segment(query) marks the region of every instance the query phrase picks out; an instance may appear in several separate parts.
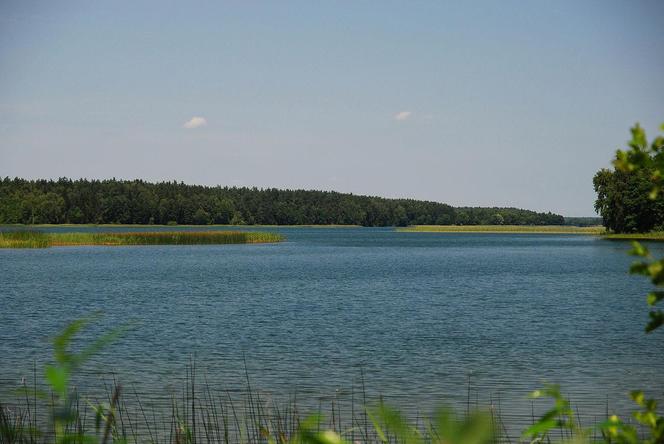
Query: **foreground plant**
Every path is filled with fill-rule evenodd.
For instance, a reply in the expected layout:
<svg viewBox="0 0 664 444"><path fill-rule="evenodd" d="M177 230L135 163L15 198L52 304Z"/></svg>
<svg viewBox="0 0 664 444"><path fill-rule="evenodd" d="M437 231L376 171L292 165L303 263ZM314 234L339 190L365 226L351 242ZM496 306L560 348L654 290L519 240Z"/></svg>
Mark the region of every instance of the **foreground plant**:
<svg viewBox="0 0 664 444"><path fill-rule="evenodd" d="M660 135L649 144L644 130L637 124L631 129L632 139L628 142L629 150L617 150L614 162L616 169L628 174L643 174L649 178L651 185L648 197L653 204L664 191L664 136ZM655 286L660 288L664 287L664 258L654 259L646 247L637 242L633 242L633 248L630 253L644 259L632 265L630 272L648 277ZM664 324L664 311L655 307L664 297L664 291L652 291L647 296L647 303L651 309L649 313L650 319L646 327L646 332L650 333ZM664 132L664 124L659 128Z"/></svg>
<svg viewBox="0 0 664 444"><path fill-rule="evenodd" d="M321 416L313 416L301 421L296 417L289 419L297 425L292 429L280 428L281 420L266 421L258 396L250 395L250 411L238 419L235 407L221 407L219 418L208 387L206 391L207 397L197 403L194 391L194 374L192 369L190 376L191 398L184 399L183 408L190 402L191 410L181 415L179 408L174 405L171 423L173 433L169 437L150 433L149 442L172 442L180 444L193 444L200 442L291 444L353 444L357 443L450 444L491 444L503 441L498 429L500 418L488 412L472 411L464 415L449 409L440 409L430 418L414 426L397 410L381 402L377 406L365 408L366 417L371 426L361 431L356 427L346 430L340 427L336 430L321 428ZM127 410L120 403L121 389L116 385L107 403L98 404L83 402L83 409L88 408L94 413L94 433L90 434L80 422L85 413L79 409L80 396L71 386L72 377L92 355L126 331L126 326L108 333L76 353L70 352L70 346L76 335L94 320L95 316L72 322L54 339L54 362L46 367L44 374L51 394L23 388L26 395L40 397L49 404L48 427L39 431L37 422L22 421L23 416L9 417L6 410L0 406L0 444L51 442L58 443L127 443L127 434L115 418L122 409L127 416ZM522 439L530 443L556 442L552 432L557 431L560 436L559 442L579 444L592 442L596 432L601 433L600 441L605 443L646 444L664 444L664 420L657 412L657 403L640 392L632 392L632 398L640 408L632 414L636 424L628 423L615 416L591 428L582 428L575 416L571 403L562 395L558 386L551 385L532 393L532 399L549 398L554 404L541 418L522 433ZM238 434L229 434L229 418L234 418ZM197 431L195 417L203 420ZM140 442L140 438L133 432L133 442ZM143 414L148 430L151 421ZM638 436L644 431L648 433L645 438ZM193 409L202 410L197 416ZM201 425L206 434L200 433Z"/></svg>
<svg viewBox="0 0 664 444"><path fill-rule="evenodd" d="M630 254L644 259L633 263L630 269L631 273L645 276L649 278L654 286L660 288L664 287L664 258L654 260L647 247L637 242L633 242ZM647 303L650 308L649 313L649 321L645 328L646 333L650 333L664 324L664 312L656 306L664 297L664 290L657 290L649 293L646 299Z"/></svg>
<svg viewBox="0 0 664 444"><path fill-rule="evenodd" d="M614 415L601 425L608 442L614 442L620 444L635 444L639 443L648 444L659 444L664 443L664 417L657 414L657 402L653 399L646 399L642 391L635 391L630 394L632 399L641 409L634 412L633 416L637 423L646 429L649 435L646 439L640 440L637 428L633 425L622 422L618 416Z"/></svg>
<svg viewBox="0 0 664 444"><path fill-rule="evenodd" d="M48 392L40 391L36 387L29 389L25 386L17 392L22 395L43 399L49 406L48 431L41 431L36 423L21 420L12 422L4 408L0 416L0 443L37 442L37 438L44 438L45 442L64 443L76 443L99 442L95 436L86 435L82 430L79 410L77 406L80 400L79 395L71 386L72 375L96 353L123 334L129 327L128 325L115 329L109 333L105 334L77 353L71 352L70 347L76 335L94 320L98 318L98 314L90 317L77 320L70 323L53 339L54 355L54 363L46 365L44 374ZM104 426L104 432L101 442L106 443L113 431L114 423L114 410L121 388L117 386L114 391L113 400L110 405L91 405L95 413L97 434ZM121 442L117 438L114 442Z"/></svg>
<svg viewBox="0 0 664 444"><path fill-rule="evenodd" d="M555 404L547 412L540 417L538 421L523 431L522 437L528 439L531 444L542 442L546 440L550 442L550 433L554 430L558 430L564 433L568 437L563 439L563 442L576 443L584 443L588 442L592 431L583 429L575 418L574 412L569 401L561 394L559 385L547 385L542 389L531 392L530 399L551 398Z"/></svg>

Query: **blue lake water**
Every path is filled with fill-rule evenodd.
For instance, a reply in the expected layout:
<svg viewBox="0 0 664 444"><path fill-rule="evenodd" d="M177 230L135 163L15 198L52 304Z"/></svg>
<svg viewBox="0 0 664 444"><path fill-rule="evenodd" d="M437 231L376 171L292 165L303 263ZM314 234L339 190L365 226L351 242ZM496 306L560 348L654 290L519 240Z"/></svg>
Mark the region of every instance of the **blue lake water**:
<svg viewBox="0 0 664 444"><path fill-rule="evenodd" d="M245 384L245 363L253 384L276 397L293 393L312 402L346 394L359 386L362 373L370 396L381 394L399 407L427 409L439 403L461 404L467 400L468 383L479 402L500 399L505 413L523 414L531 409L525 395L546 381L559 383L584 414L603 415L608 400L611 411L629 408L628 391L640 387L660 397L664 386L663 333L644 335L647 312L644 296L651 287L646 279L628 275L628 244L579 235L398 233L390 229L351 228L261 228L286 234L286 243L259 245L112 247L68 247L37 250L0 250L0 394L16 387L24 375L31 377L34 360L39 366L50 359L50 338L69 321L101 309L105 315L83 335L89 339L129 320L138 321L132 331L100 353L85 371L95 375L115 372L117 379L156 399L178 390L191 355L210 383L232 388Z"/></svg>

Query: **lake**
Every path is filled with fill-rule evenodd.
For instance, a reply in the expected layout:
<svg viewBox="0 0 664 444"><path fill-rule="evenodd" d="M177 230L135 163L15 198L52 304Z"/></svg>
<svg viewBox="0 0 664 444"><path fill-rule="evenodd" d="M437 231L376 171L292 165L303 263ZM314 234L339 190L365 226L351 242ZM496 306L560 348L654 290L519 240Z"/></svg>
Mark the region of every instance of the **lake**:
<svg viewBox="0 0 664 444"><path fill-rule="evenodd" d="M179 391L190 357L212 385L234 390L245 385L245 364L252 384L277 399L296 393L303 403L315 406L323 400L347 398L363 384L370 399L379 395L403 409L428 411L437 404L465 405L470 397L478 404L499 403L508 423L530 418L531 406L525 395L546 381L559 383L585 417L604 416L608 401L610 411L631 407L627 392L640 387L659 397L664 386L664 360L662 334L646 335L648 280L626 274L632 258L626 255L630 244L577 235L430 233L401 233L381 228L277 228L259 228L284 233L288 240L280 244L197 246L68 247L37 250L0 250L0 393L7 393L32 374L33 362L47 363L51 352L50 338L69 321L100 310L105 314L83 336L88 339L133 319L138 324L120 340L104 349L85 370L79 385L94 387L95 378L115 372L116 378L157 403Z"/></svg>

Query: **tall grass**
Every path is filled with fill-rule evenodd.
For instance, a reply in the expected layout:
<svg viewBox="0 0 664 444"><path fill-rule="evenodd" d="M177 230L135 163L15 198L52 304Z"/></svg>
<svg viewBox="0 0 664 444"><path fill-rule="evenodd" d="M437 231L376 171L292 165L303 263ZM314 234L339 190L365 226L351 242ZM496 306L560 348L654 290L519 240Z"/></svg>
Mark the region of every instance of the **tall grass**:
<svg viewBox="0 0 664 444"><path fill-rule="evenodd" d="M407 416L383 403L367 401L363 375L360 391L351 390L350 399L335 395L324 409L322 402L314 413L300 407L295 396L285 403L276 402L252 385L245 364L246 388L242 393L216 389L197 375L195 362L191 359L181 393L170 397L170 406L164 410L151 405L134 391L134 397L126 397L123 388L114 379L110 386L104 385L106 394L99 399L83 396L73 384L72 377L92 355L127 331L129 324L121 326L93 341L78 352L70 348L73 338L97 316L71 321L54 340L54 363L46 366L44 374L47 386L37 384L37 365L33 367L33 381L30 385L24 380L9 402L0 401L0 444L75 443L120 443L137 442L191 444L202 443L319 444L392 443L415 444L496 444L506 442L550 443L558 434L561 443L652 444L664 443L664 418L657 413L657 402L636 391L630 394L641 409L632 413L637 427L613 415L604 421L590 428L581 425L581 415L553 384L531 393L531 399L549 398L554 405L536 421L533 407L530 425L518 436L510 436L502 420L499 401L495 410L493 401L486 407L471 403L470 379L465 413L441 408L430 416Z"/></svg>
<svg viewBox="0 0 664 444"><path fill-rule="evenodd" d="M466 406L455 411L442 409L429 414L419 411L401 412L391 408L379 397L369 397L363 385L353 386L342 394L320 400L316 407L311 400L302 401L296 394L276 399L273 394L256 388L247 377L245 386L224 388L209 383L206 376L197 373L195 365L191 363L179 390L150 397L122 385L115 379L103 381L101 391L92 396L79 392L73 392L68 401L69 416L74 419L58 432L54 430L50 415L57 414L59 406L42 386L24 382L18 396L0 403L0 444L35 444L45 442L59 442L57 433L74 443L84 442L208 444L212 443L283 444L322 443L331 444L343 441L321 441L302 437L331 432L349 444L360 443L365 444L410 443L466 444L473 441L463 439L445 440L440 437L456 427L467 427L473 434L479 429L487 433L481 444L558 442L557 436L565 442L588 443L607 442L600 427L583 436L580 430L570 429L562 422L553 428L551 441L525 441L519 429L537 424L536 414L501 412L500 402L493 399L485 403L470 395ZM574 408L575 421L589 423L607 419L603 416L587 415ZM447 424L437 423L441 415L447 415ZM409 434L418 434L418 441L407 440Z"/></svg>
<svg viewBox="0 0 664 444"><path fill-rule="evenodd" d="M283 236L277 233L261 232L225 231L195 231L153 232L128 232L108 233L88 232L82 233L78 232L72 233L47 233L35 231L16 231L0 233L0 248L44 248L54 246L72 246L95 245L113 246L134 245L182 245L215 244L273 243L283 241Z"/></svg>
<svg viewBox="0 0 664 444"><path fill-rule="evenodd" d="M321 441L310 438L321 433L333 433L348 443L378 444L407 442L400 435L388 432L390 418L398 415L420 434L423 443L442 443L438 436L444 432L435 423L435 415L414 414L404 415L390 408L379 398L369 398L363 386L352 388L343 396L331 397L314 407L310 403L302 403L295 393L283 400L275 400L270 393L259 390L248 379L244 387L225 389L210 384L206 377L196 373L195 366L190 365L180 391L164 396L157 402L113 380L104 382L101 395L87 396L82 393L72 393L68 403L68 415L76 420L69 421L58 433L54 429L50 415L57 413L58 405L42 387L25 383L16 399L4 403L0 399L0 444L35 444L45 442L60 442L63 437L74 443L94 442L137 443L270 443L280 444L321 443L331 444L338 441ZM461 423L472 417L481 418L491 433L483 443L494 444L518 441L518 433L510 434L505 426L501 412L496 406L483 406L473 401L466 410L452 415L454 421ZM103 421L98 422L98 411Z"/></svg>
<svg viewBox="0 0 664 444"><path fill-rule="evenodd" d="M49 238L45 233L34 231L14 231L10 232L0 232L0 248L45 248L50 246Z"/></svg>
<svg viewBox="0 0 664 444"><path fill-rule="evenodd" d="M604 237L610 240L632 240L655 241L664 241L664 231L654 231L647 233L618 233L610 234Z"/></svg>

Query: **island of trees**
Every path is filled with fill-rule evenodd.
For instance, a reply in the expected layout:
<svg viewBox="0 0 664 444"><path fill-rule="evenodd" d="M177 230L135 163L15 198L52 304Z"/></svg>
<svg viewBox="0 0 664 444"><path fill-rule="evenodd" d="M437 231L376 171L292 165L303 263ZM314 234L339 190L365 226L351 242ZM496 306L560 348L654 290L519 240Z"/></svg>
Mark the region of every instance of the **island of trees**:
<svg viewBox="0 0 664 444"><path fill-rule="evenodd" d="M151 183L140 180L73 180L66 178L55 180L28 180L8 177L0 180L0 224L62 224L249 224L282 225L330 224L376 226L437 225L562 225L565 219L558 214L536 212L513 208L454 207L441 203L408 199L390 199L324 191L291 190L227 187L211 187L172 182Z"/></svg>

